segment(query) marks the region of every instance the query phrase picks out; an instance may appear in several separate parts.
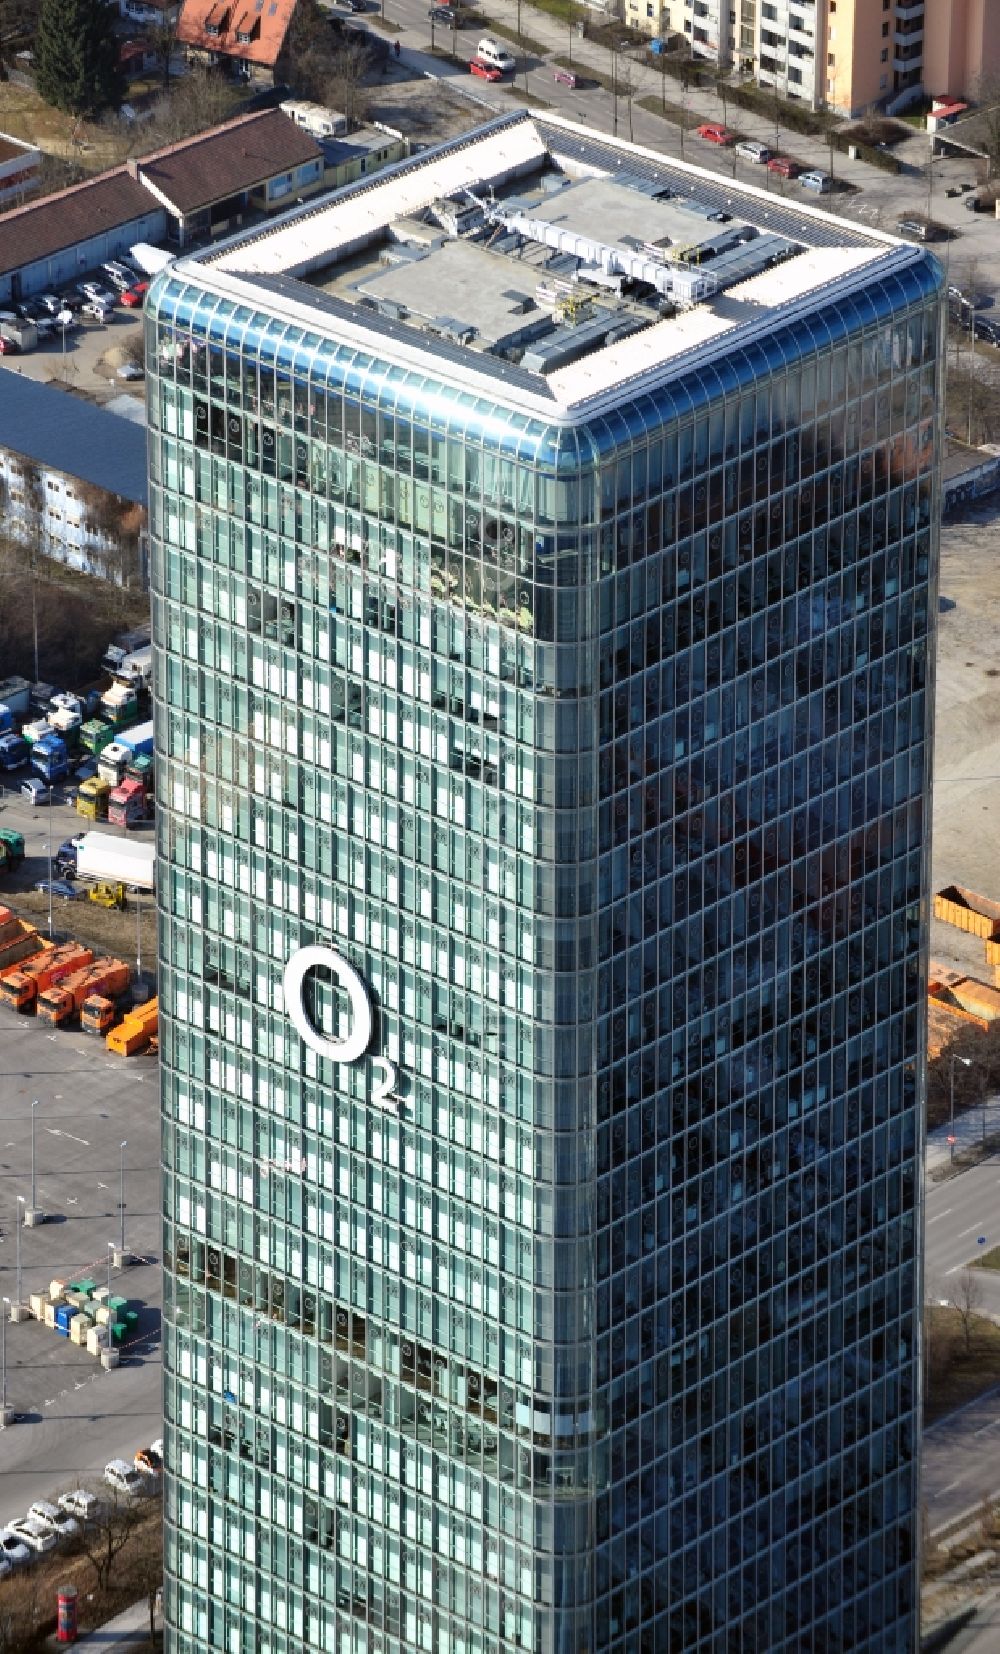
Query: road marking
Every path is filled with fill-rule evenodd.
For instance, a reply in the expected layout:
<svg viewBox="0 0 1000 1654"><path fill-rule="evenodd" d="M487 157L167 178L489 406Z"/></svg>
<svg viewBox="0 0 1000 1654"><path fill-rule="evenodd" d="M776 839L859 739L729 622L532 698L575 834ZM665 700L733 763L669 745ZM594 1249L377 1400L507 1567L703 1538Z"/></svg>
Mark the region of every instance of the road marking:
<svg viewBox="0 0 1000 1654"><path fill-rule="evenodd" d="M949 1276L968 1266L964 1264L959 1264L946 1271L946 1276Z"/></svg>
<svg viewBox="0 0 1000 1654"><path fill-rule="evenodd" d="M987 1424L974 1431L973 1435L977 1437L996 1427L999 1422L1000 1424L1000 1419L994 1419Z"/></svg>
<svg viewBox="0 0 1000 1654"><path fill-rule="evenodd" d="M65 1138L81 1145L89 1147L90 1141L78 1137L73 1134L63 1131L57 1128L45 1128L48 1133L57 1137Z"/></svg>
<svg viewBox="0 0 1000 1654"><path fill-rule="evenodd" d="M47 1399L44 1403L45 1407L49 1407L54 1405L55 1398L51 1399Z"/></svg>
<svg viewBox="0 0 1000 1654"><path fill-rule="evenodd" d="M99 1181L97 1185L98 1189L105 1190L109 1187L104 1183Z"/></svg>
<svg viewBox="0 0 1000 1654"><path fill-rule="evenodd" d="M949 1484L944 1488L939 1491L939 1497L942 1497L949 1492L953 1490L960 1485L963 1478L959 1478L959 1479Z"/></svg>
<svg viewBox="0 0 1000 1654"><path fill-rule="evenodd" d="M956 1238L965 1238L967 1235L981 1231L981 1224L977 1223L959 1234Z"/></svg>
<svg viewBox="0 0 1000 1654"><path fill-rule="evenodd" d="M927 1226L938 1221L950 1213L951 1209L950 1208L945 1211L938 1214L935 1217L927 1219Z"/></svg>

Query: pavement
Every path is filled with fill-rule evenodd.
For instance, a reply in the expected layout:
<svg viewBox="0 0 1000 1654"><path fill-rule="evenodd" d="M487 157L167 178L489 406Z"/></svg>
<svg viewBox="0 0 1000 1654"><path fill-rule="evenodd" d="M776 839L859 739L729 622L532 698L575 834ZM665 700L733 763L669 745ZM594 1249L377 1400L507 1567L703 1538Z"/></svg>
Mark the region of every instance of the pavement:
<svg viewBox="0 0 1000 1654"><path fill-rule="evenodd" d="M107 1277L110 1244L120 1245L122 1164L124 1160L125 1248L143 1261L134 1268L112 1272L112 1285L140 1311L138 1327L117 1368L106 1373L93 1357L33 1319L5 1326L6 1390L19 1421L0 1434L0 1525L23 1512L31 1501L82 1483L97 1483L111 1457L127 1457L162 1433L160 1334L160 1138L157 1067L150 1058L114 1059L98 1040L74 1030L55 1030L0 1005L0 1297L17 1298L18 1196L31 1202L32 1101L39 1099L35 1117L35 1200L48 1219L41 1227L20 1229L21 1297L46 1292L52 1278Z"/></svg>
<svg viewBox="0 0 1000 1654"><path fill-rule="evenodd" d="M80 318L81 325L66 336L65 349L58 339L43 340L33 351L4 359L4 367L40 382L52 382L102 403L126 392L143 398L143 381L122 381L99 366L101 359L112 345L124 345L141 331L141 314L116 307L105 324L89 318Z"/></svg>
<svg viewBox="0 0 1000 1654"><path fill-rule="evenodd" d="M149 1608L147 1599L142 1599L99 1628L89 1631L79 1637L77 1645L87 1650L115 1650L117 1654L140 1654L141 1650L149 1651ZM162 1616L158 1608L153 1619L157 1629L162 1629Z"/></svg>

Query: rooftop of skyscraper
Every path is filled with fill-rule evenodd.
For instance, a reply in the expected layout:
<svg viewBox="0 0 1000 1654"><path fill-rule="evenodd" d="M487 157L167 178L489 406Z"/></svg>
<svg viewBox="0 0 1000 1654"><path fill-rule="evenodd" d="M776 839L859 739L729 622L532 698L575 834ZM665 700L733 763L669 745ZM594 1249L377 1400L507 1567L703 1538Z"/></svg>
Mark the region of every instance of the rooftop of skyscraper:
<svg viewBox="0 0 1000 1654"><path fill-rule="evenodd" d="M738 182L557 118L518 111L175 265L177 275L202 265L213 289L258 302L293 325L309 321L383 351L390 340L394 360L433 360L438 373L450 363L472 383L502 383L542 410L576 409L623 383L658 378L699 347L737 343L789 316L789 306L862 283L926 255L892 237L769 189Z"/></svg>

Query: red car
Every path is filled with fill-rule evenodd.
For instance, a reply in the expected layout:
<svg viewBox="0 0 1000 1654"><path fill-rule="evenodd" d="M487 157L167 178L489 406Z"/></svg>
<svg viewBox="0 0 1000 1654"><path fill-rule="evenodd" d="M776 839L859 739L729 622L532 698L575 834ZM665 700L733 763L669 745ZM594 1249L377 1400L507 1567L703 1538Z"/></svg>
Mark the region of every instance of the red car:
<svg viewBox="0 0 1000 1654"><path fill-rule="evenodd" d="M474 57L469 64L470 73L489 82L499 82L502 78L501 71L492 65Z"/></svg>
<svg viewBox="0 0 1000 1654"><path fill-rule="evenodd" d="M697 136L707 141L723 146L732 144L735 140L734 134L729 131L725 126L714 124L702 124L697 129Z"/></svg>
<svg viewBox="0 0 1000 1654"><path fill-rule="evenodd" d="M19 347L15 341L9 338L0 335L0 356L8 354L17 354L19 351Z"/></svg>
<svg viewBox="0 0 1000 1654"><path fill-rule="evenodd" d="M796 178L801 170L798 164L789 157L779 156L774 156L767 163L768 170L782 177L790 179Z"/></svg>
<svg viewBox="0 0 1000 1654"><path fill-rule="evenodd" d="M123 293L121 303L125 306L131 308L141 307L149 288L149 283L145 281L140 281Z"/></svg>

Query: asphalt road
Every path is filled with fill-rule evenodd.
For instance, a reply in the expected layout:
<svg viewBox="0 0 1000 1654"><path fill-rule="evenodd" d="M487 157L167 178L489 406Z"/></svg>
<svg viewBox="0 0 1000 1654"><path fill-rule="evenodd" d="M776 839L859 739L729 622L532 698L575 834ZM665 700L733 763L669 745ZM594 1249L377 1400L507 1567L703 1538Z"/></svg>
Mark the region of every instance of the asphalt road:
<svg viewBox="0 0 1000 1654"><path fill-rule="evenodd" d="M98 1481L109 1458L129 1455L162 1432L160 1343L160 1148L157 1063L148 1056L114 1059L100 1042L77 1031L55 1030L0 1006L0 1296L17 1297L17 1197L31 1198L31 1103L38 1098L35 1125L35 1200L48 1219L42 1227L21 1230L22 1296L46 1291L51 1278L107 1277L109 1242L120 1242L121 1143L125 1141L125 1248L145 1262L113 1276L112 1285L141 1312L137 1332L117 1369L105 1374L95 1359L35 1321L5 1325L7 1397L21 1420L0 1435L0 1523L22 1513L30 1502L82 1481Z"/></svg>

